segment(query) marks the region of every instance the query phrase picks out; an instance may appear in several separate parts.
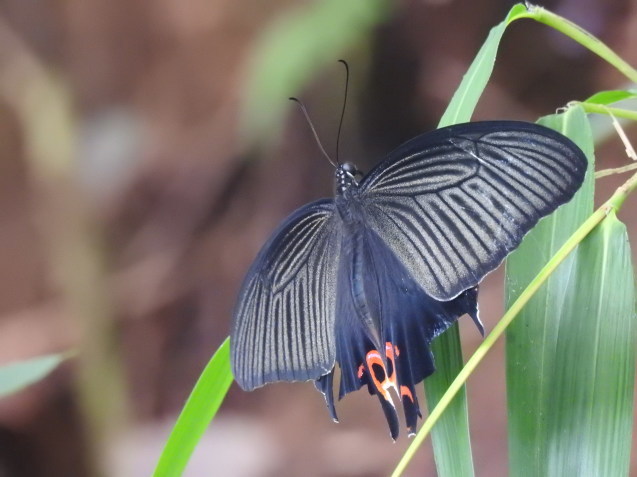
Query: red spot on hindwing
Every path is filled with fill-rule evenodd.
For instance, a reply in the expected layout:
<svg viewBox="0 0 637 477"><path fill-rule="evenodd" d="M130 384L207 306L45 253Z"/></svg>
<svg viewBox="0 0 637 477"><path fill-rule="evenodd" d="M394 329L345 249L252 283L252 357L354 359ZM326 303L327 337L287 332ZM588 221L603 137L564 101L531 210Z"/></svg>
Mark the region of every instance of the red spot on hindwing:
<svg viewBox="0 0 637 477"><path fill-rule="evenodd" d="M396 362L395 358L400 354L398 347L394 346L391 342L387 342L385 348L385 360L378 350L372 349L366 354L365 363L360 365L357 373L359 378L362 378L365 371L367 371L376 392L393 405L389 390L391 387L400 395L396 375Z"/></svg>
<svg viewBox="0 0 637 477"><path fill-rule="evenodd" d="M396 406L389 391L392 388L402 404L409 434L414 435L418 417L421 417L413 385L410 381L400 382L400 366L406 364L397 360L401 353L399 348L391 342L386 342L384 354L373 348L366 353L364 361L357 367L357 375L360 380L368 385L371 394L375 394L379 397L386 418L389 424L392 438L396 438L398 434L398 421L396 411Z"/></svg>
<svg viewBox="0 0 637 477"><path fill-rule="evenodd" d="M414 397L409 387L401 385L400 388L400 394L401 398L407 398L412 402L414 402Z"/></svg>

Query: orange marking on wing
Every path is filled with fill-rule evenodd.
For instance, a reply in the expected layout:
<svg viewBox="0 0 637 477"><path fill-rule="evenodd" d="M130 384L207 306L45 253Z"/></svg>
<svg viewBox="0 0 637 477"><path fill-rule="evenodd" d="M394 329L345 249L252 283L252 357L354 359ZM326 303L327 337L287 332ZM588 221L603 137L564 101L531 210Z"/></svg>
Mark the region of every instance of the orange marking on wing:
<svg viewBox="0 0 637 477"><path fill-rule="evenodd" d="M372 380L374 386L378 393L384 397L388 401L393 403L389 391L392 386L398 392L397 378L395 358L399 353L399 349L390 342L386 342L385 356L391 370L390 375L379 351L375 349L369 351L366 356L365 363L367 366L367 370ZM381 380L374 371L374 364L383 371L384 378ZM362 364L358 369L357 377L362 378L365 368Z"/></svg>
<svg viewBox="0 0 637 477"><path fill-rule="evenodd" d="M392 374L388 378L391 382L392 386L397 390L396 375L396 369L395 356L398 356L397 349L391 342L386 342L386 356L387 360L391 362Z"/></svg>
<svg viewBox="0 0 637 477"><path fill-rule="evenodd" d="M366 361L369 374L371 377L377 392L381 395L388 401L393 403L387 389L389 384L386 369L380 354L377 350L370 350L366 356ZM385 377L382 382L378 377L374 371L374 365L375 365L381 368Z"/></svg>
<svg viewBox="0 0 637 477"><path fill-rule="evenodd" d="M357 376L360 380L362 378L365 371L365 366L362 364L358 367Z"/></svg>
<svg viewBox="0 0 637 477"><path fill-rule="evenodd" d="M412 401L412 404L414 401L413 394L407 386L402 386L401 384L400 389L400 393L401 397L406 397Z"/></svg>

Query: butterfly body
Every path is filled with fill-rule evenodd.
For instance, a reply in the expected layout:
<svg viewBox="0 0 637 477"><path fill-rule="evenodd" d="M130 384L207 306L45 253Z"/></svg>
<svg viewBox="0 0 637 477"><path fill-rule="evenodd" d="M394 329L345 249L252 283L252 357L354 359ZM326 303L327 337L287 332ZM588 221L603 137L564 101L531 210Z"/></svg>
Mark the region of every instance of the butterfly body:
<svg viewBox="0 0 637 477"><path fill-rule="evenodd" d="M523 122L499 121L456 125L419 136L399 147L365 176L351 163L340 164L335 171L335 198L312 202L291 214L266 243L246 276L235 311L231 340L233 373L241 387L249 390L274 381L313 380L325 398L332 417L337 420L333 392L335 366L340 367L339 399L363 386L378 397L394 440L400 428L391 392L402 402L408 431L413 434L420 413L414 386L435 371L429 343L464 314L468 314L482 332L477 307L477 285L485 275L497 266L539 219L570 199L583 181L587 165L586 157L570 140L545 127Z"/></svg>

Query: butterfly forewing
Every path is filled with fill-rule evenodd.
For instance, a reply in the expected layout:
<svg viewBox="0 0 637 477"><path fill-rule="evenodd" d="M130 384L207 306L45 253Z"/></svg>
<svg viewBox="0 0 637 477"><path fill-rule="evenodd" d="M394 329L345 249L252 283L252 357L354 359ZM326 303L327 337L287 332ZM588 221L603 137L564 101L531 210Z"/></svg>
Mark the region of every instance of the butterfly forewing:
<svg viewBox="0 0 637 477"><path fill-rule="evenodd" d="M307 205L293 213L278 229L256 258L245 279L234 314L231 344L231 356L233 373L240 386L247 390L275 381L291 381L317 379L331 370L335 360L334 341L334 316L336 289L336 271L340 247L338 227L334 227L333 200L321 200Z"/></svg>
<svg viewBox="0 0 637 477"><path fill-rule="evenodd" d="M571 198L582 183L588 162L580 149L565 137L543 126L515 121L464 123L415 137L392 153L362 180L361 189L369 226L382 237L418 283L435 299L448 300L476 284L488 273L497 267L509 252L519 245L524 235L543 217Z"/></svg>

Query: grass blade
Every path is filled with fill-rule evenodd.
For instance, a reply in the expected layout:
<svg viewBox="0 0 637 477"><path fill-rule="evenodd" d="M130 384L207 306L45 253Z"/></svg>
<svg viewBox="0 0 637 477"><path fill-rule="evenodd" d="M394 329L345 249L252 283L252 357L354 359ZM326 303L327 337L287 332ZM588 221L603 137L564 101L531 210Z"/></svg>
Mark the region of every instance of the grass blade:
<svg viewBox="0 0 637 477"><path fill-rule="evenodd" d="M541 475L552 476L575 475L615 476L629 474L633 410L633 399L635 344L635 304L634 281L629 243L625 227L613 213L581 243L577 256L577 272L574 276L573 287L577 292L568 296L565 312L560 321L560 330L555 353L554 388L550 390L551 404L544 412L548 423L544 445L548 459L545 463L547 469L538 469Z"/></svg>
<svg viewBox="0 0 637 477"><path fill-rule="evenodd" d="M526 6L517 3L510 11L504 21L492 28L486 40L468 69L440 121L438 127L442 127L463 122L469 121L487 83L492 73L499 44L506 28L511 22L527 14Z"/></svg>
<svg viewBox="0 0 637 477"><path fill-rule="evenodd" d="M561 331L560 318L566 307L568 296L575 292L571 278L576 266L576 257L573 253L549 279L545 286L539 290L508 329L506 343L508 411L510 468L511 475L545 475L539 469L548 459L545 446L547 442L547 422L545 412L552 406L555 377L551 374L556 365L556 343ZM584 184L573 200L542 221L526 236L521 245L506 261L506 296L507 308L514 302L546 261L552 256L580 224L590 215L593 205L592 143L592 137L586 116L581 107L573 107L563 114L546 117L542 122L570 137L584 150L591 164Z"/></svg>
<svg viewBox="0 0 637 477"><path fill-rule="evenodd" d="M432 431L432 443L438 476L473 476L474 472L469 429L467 399L464 385L447 408L445 413L440 419ZM432 343L431 349L436 359L436 372L425 380L425 388L428 408L431 412L459 373L463 366L462 352L458 327L456 323Z"/></svg>
<svg viewBox="0 0 637 477"><path fill-rule="evenodd" d="M602 105L607 105L611 104L628 99L632 99L637 97L637 90L608 90L606 91L601 91L587 98L584 102Z"/></svg>
<svg viewBox="0 0 637 477"><path fill-rule="evenodd" d="M70 353L60 353L40 356L26 360L0 366L0 398L4 397L19 391L32 384L42 379L52 372L58 365L70 356Z"/></svg>
<svg viewBox="0 0 637 477"><path fill-rule="evenodd" d="M230 365L229 338L227 338L218 349L207 365L192 391L167 441L154 473L153 477L178 477L182 474L197 444L215 415L225 396L233 380Z"/></svg>
<svg viewBox="0 0 637 477"><path fill-rule="evenodd" d="M464 387L454 399L445 413L432 431L432 441L438 476L474 476L469 430L466 396ZM470 120L476 105L492 73L498 46L506 27L521 14L526 13L526 8L519 3L511 9L505 20L492 29L461 82L440 121L437 127L442 127ZM431 412L462 367L462 355L457 323L432 342L432 351L436 359L437 371L424 381L428 407Z"/></svg>

